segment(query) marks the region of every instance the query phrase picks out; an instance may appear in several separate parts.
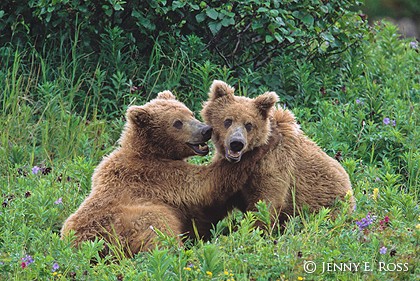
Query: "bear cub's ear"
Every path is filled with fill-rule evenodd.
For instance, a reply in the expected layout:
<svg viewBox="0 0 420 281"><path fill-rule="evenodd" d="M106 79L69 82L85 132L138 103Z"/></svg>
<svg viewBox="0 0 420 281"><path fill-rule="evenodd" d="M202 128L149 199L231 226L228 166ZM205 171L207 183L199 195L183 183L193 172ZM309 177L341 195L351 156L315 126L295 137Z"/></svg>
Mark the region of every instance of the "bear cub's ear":
<svg viewBox="0 0 420 281"><path fill-rule="evenodd" d="M233 97L234 92L234 88L230 86L226 83L220 80L214 80L210 88L209 96L210 100L215 100L221 97L227 96L228 97Z"/></svg>
<svg viewBox="0 0 420 281"><path fill-rule="evenodd" d="M127 110L126 117L127 119L140 127L146 127L150 119L150 115L148 111L141 106L130 106Z"/></svg>
<svg viewBox="0 0 420 281"><path fill-rule="evenodd" d="M159 92L157 96L158 99L162 99L171 100L171 99L175 100L176 98L170 91L166 90L162 92Z"/></svg>
<svg viewBox="0 0 420 281"><path fill-rule="evenodd" d="M278 95L274 92L267 92L255 98L254 103L256 107L260 113L263 117L265 119L268 117L270 110L274 107L275 103L279 100Z"/></svg>

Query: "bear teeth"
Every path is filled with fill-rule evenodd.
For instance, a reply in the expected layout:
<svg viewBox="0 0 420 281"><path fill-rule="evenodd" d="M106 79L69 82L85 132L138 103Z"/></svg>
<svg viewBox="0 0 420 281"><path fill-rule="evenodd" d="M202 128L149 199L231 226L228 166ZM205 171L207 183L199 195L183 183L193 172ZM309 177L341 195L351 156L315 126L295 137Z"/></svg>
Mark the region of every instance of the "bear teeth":
<svg viewBox="0 0 420 281"><path fill-rule="evenodd" d="M187 143L188 146L193 149L196 154L204 156L205 155L209 152L209 149L206 143L195 144Z"/></svg>
<svg viewBox="0 0 420 281"><path fill-rule="evenodd" d="M241 155L241 152L233 152L232 150L228 150L228 154L234 157L239 157L237 156Z"/></svg>
<svg viewBox="0 0 420 281"><path fill-rule="evenodd" d="M199 144L198 146L199 150L202 150L203 151L208 149L208 146L205 144Z"/></svg>

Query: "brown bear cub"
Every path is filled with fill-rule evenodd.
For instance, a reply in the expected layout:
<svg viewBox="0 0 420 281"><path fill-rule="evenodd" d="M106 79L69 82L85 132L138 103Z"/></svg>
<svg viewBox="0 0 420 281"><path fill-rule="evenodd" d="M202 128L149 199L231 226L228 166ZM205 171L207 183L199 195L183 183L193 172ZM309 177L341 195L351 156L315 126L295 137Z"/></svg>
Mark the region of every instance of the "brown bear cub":
<svg viewBox="0 0 420 281"><path fill-rule="evenodd" d="M244 211L255 210L255 204L260 200L265 200L270 206L270 211L273 216L282 220L291 215L295 215L297 211L306 205L312 211L316 211L323 207L332 206L337 199L342 199L353 190L347 173L337 161L326 154L312 141L304 135L291 112L280 108L275 109L274 105L278 100L278 96L273 92L267 92L253 99L234 95L234 89L222 81L214 81L209 91L209 100L205 103L201 113L205 122L214 128L212 138L217 151L214 161L219 161L224 158L234 163L243 163L237 167L236 172L240 173L243 168L244 156L266 142L272 133L272 128L277 126L276 133L280 134L280 140L274 149L265 154L258 164L254 165L253 172L248 181L248 185L235 195L237 199L231 199L235 206ZM248 164L252 165L252 158L248 160Z"/></svg>
<svg viewBox="0 0 420 281"><path fill-rule="evenodd" d="M103 159L94 172L92 179L92 190L76 212L66 220L61 231L62 238L74 230L76 246L84 241L93 240L97 237L115 245L121 245L125 254L129 256L154 247L155 229L177 236L184 234L194 236L192 219L196 224L200 236L210 232L210 225L226 215L227 210L214 215L203 213L201 206L214 206L214 202L244 187L253 165L237 165L224 160L215 162L208 166L198 166L187 163L185 158L195 155L204 155L208 153L208 146L204 143L211 138L212 128L196 120L192 112L182 103L176 100L172 92L166 91L158 94L157 98L142 106L131 106L127 111L126 117L127 121L120 139L120 147ZM250 154L250 157L261 158L262 153L268 152L267 148ZM242 170L233 173L238 167ZM106 248L102 254L108 253Z"/></svg>

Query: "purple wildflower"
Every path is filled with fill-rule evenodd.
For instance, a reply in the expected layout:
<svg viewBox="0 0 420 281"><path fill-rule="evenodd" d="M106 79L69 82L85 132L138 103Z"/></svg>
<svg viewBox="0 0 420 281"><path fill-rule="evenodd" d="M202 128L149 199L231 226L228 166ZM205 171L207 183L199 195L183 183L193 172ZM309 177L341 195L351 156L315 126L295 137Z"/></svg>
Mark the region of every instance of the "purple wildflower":
<svg viewBox="0 0 420 281"><path fill-rule="evenodd" d="M383 123L386 125L389 125L390 123L390 119L387 117L383 119Z"/></svg>
<svg viewBox="0 0 420 281"><path fill-rule="evenodd" d="M61 197L57 199L57 200L53 203L57 205L62 204L62 198Z"/></svg>
<svg viewBox="0 0 420 281"><path fill-rule="evenodd" d="M40 167L36 166L35 165L32 169L32 174L38 174L38 172L42 169Z"/></svg>
<svg viewBox="0 0 420 281"><path fill-rule="evenodd" d="M26 268L29 264L34 263L34 259L29 255L25 255L25 257L21 258L22 261L21 266L22 268Z"/></svg>
<svg viewBox="0 0 420 281"><path fill-rule="evenodd" d="M396 120L391 120L391 123L394 128L396 125Z"/></svg>
<svg viewBox="0 0 420 281"><path fill-rule="evenodd" d="M53 266L52 264L52 272L54 272L58 270L59 268L59 264L57 262L54 262Z"/></svg>
<svg viewBox="0 0 420 281"><path fill-rule="evenodd" d="M27 255L23 258L21 259L29 264L33 263L34 261L34 259L29 255Z"/></svg>
<svg viewBox="0 0 420 281"><path fill-rule="evenodd" d="M387 253L387 248L384 246L380 248L379 253L383 255Z"/></svg>
<svg viewBox="0 0 420 281"><path fill-rule="evenodd" d="M417 49L418 47L418 42L417 41L414 41L410 42L410 47L413 49Z"/></svg>
<svg viewBox="0 0 420 281"><path fill-rule="evenodd" d="M360 221L356 221L356 224L359 228L359 230L362 230L369 226L369 225L373 223L374 218L369 214L368 213L364 219L363 217Z"/></svg>

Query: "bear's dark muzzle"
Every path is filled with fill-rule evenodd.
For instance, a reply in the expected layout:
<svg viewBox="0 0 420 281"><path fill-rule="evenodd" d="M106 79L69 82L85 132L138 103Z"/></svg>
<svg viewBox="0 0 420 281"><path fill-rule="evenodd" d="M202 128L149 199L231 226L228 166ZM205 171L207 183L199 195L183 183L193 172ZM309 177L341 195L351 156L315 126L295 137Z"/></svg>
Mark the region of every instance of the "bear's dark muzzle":
<svg viewBox="0 0 420 281"><path fill-rule="evenodd" d="M203 129L202 127L201 133L203 137L204 140L202 141L206 141L210 140L212 135L213 129L211 126L206 125Z"/></svg>
<svg viewBox="0 0 420 281"><path fill-rule="evenodd" d="M230 150L234 152L239 152L243 149L245 145L242 140L232 140L229 145Z"/></svg>

